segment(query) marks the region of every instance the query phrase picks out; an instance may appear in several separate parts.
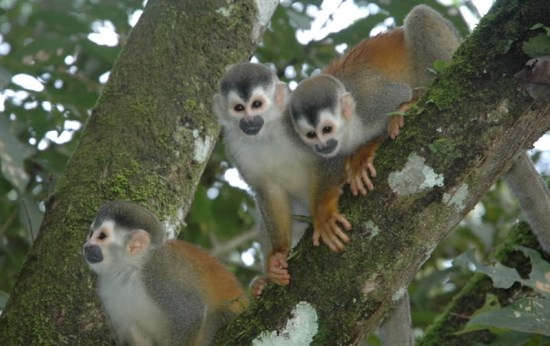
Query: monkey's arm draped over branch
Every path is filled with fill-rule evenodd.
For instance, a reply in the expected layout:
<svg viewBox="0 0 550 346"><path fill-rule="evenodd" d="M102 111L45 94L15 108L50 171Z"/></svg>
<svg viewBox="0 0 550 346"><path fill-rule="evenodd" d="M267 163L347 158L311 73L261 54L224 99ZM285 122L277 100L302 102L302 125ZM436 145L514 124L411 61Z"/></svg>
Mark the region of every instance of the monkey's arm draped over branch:
<svg viewBox="0 0 550 346"><path fill-rule="evenodd" d="M497 2L472 35L466 39L449 65L415 108L408 112L405 128L395 142L386 141L380 148L376 164L378 171L375 190L364 198L352 198L348 192L342 200L342 210L356 228L351 233L353 241L343 254L334 254L324 247L314 249L307 234L291 258L289 269L293 280L288 287L267 287L260 302L230 325L217 339L222 344L247 344L263 331L282 330L292 316L309 321L309 330L296 335L287 329L286 338L314 336L313 344L353 344L365 333L376 327L391 307L404 293L413 276L438 244L476 203L496 180L509 169L517 152L528 147L550 127L550 103L534 105L530 98L519 92L514 73L520 70L529 58L521 50L522 42L534 33L528 29L538 22L550 27L550 8L545 0L524 1L504 0Z"/></svg>
<svg viewBox="0 0 550 346"><path fill-rule="evenodd" d="M147 206L164 221L168 229L174 231L181 225L191 203L195 189L219 133L219 127L211 111L211 100L218 81L227 65L245 60L250 56L278 1L231 1L217 0L195 1L150 0L113 68L108 82L82 134L81 140L67 167L65 176L59 180L54 196L50 199L40 233L29 255L6 307L0 319L0 345L60 344L83 344L98 345L111 343L97 299L91 272L86 268L81 256L81 247L94 213L105 200L131 200ZM255 3L263 7L256 11Z"/></svg>

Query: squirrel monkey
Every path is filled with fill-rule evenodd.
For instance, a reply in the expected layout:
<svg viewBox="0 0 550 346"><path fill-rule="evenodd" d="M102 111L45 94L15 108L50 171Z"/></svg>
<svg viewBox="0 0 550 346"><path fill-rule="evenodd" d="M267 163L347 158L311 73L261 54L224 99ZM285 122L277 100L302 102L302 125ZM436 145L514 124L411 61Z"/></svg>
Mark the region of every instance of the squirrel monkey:
<svg viewBox="0 0 550 346"><path fill-rule="evenodd" d="M460 40L454 27L436 11L425 5L420 5L413 8L405 19L404 26L362 41L344 56L335 60L325 69L323 74L308 79L302 82L293 93L290 103L290 111L295 129L305 144L311 147L315 153L324 157L333 157L337 155L351 155L346 165L347 178L354 196L358 193L366 194L373 186L370 176L374 177L376 173L373 163L375 151L386 135L384 131L394 140L404 123L403 115L391 115L394 111L402 112L409 108L416 100L416 92L429 84L433 77L428 70L437 59L449 60L459 44ZM361 149L356 151L362 145Z"/></svg>
<svg viewBox="0 0 550 346"><path fill-rule="evenodd" d="M253 63L244 63L231 66L220 82L219 93L214 96L214 110L224 130L224 140L226 152L253 190L260 210L266 232L270 239L271 250L267 256L266 269L268 279L283 286L290 282L287 259L296 230L300 226L293 227L292 215L302 213L304 209L310 211L314 219L314 228L318 228L320 223L315 220L320 219L330 227L339 222L348 230L351 226L348 221L339 214L330 213L315 207L321 205L327 209L338 205L318 202L324 200L334 200L333 195L341 193L339 178L340 173L343 168L343 160L336 160L328 164L303 144L294 131L287 111L288 89L267 66ZM348 237L339 227L322 239L334 252L343 249L343 242L349 241ZM315 217L322 214L330 215L330 219ZM315 245L319 245L319 236L313 240Z"/></svg>
<svg viewBox="0 0 550 346"><path fill-rule="evenodd" d="M219 91L214 97L214 110L223 129L225 149L227 154L254 192L256 201L264 224L264 228L269 237L271 247L266 262L266 270L268 279L283 286L289 283L287 257L291 248L292 234L292 217L297 205L308 209L309 186L315 165L318 160L301 142L296 136L285 112L288 99L288 89L266 65L252 63L242 63L231 66L221 80L219 86Z"/></svg>
<svg viewBox="0 0 550 346"><path fill-rule="evenodd" d="M459 44L459 38L453 26L437 12L426 6L420 5L413 8L405 19L404 26L362 41L344 56L334 61L325 69L323 74L303 80L292 94L289 104L289 111L295 131L305 144L317 155L325 159L327 166L336 159L345 160L340 174L346 177L339 180L332 177L332 183L348 181L353 194L365 193L373 188L371 178L377 174L373 164L375 152L386 134L395 139L404 122L403 115L390 115L395 111L404 111L416 101L416 91L430 82L432 78L428 70L436 59L449 60ZM314 208L320 211L314 217L315 230L314 241L320 237L324 240L335 237L342 239L339 223L349 228L349 223L338 211L339 194L336 186L332 186ZM339 169L337 164L333 169Z"/></svg>
<svg viewBox="0 0 550 346"><path fill-rule="evenodd" d="M130 202L108 202L100 208L91 226L91 230L83 249L83 255L88 265L98 276L98 293L119 342L123 344L138 345L207 345L211 343L217 330L225 325L234 316L246 308L248 302L240 285L234 276L216 260L205 252L181 240L164 241L164 231L158 219L146 209Z"/></svg>

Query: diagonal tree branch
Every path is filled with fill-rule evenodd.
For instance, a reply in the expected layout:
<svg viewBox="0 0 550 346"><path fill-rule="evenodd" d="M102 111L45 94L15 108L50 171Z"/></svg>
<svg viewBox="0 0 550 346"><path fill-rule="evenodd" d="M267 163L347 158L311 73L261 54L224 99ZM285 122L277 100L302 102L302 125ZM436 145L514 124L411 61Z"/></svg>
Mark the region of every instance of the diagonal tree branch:
<svg viewBox="0 0 550 346"><path fill-rule="evenodd" d="M261 300L228 327L217 339L221 345L247 344L254 340L271 340L276 334L259 334L264 331L283 330L285 339L296 340L321 345L356 344L364 333L376 328L389 309L405 292L410 281L438 244L477 202L495 181L509 169L517 152L528 147L550 127L550 103L536 105L520 92L513 76L529 58L521 50L523 41L535 33L529 29L538 22L550 27L550 8L545 0L520 1L502 0L497 2L475 31L461 46L450 65L440 75L416 108L409 112L405 129L394 143L387 141L379 152L376 162L378 173L375 191L364 198L353 198L348 193L342 201L343 210L354 225L352 243L343 254L333 254L325 247L315 248L311 247L311 233L307 234L295 250L290 265L292 281L288 287L269 286ZM291 315L296 319L310 322L294 329L286 325Z"/></svg>

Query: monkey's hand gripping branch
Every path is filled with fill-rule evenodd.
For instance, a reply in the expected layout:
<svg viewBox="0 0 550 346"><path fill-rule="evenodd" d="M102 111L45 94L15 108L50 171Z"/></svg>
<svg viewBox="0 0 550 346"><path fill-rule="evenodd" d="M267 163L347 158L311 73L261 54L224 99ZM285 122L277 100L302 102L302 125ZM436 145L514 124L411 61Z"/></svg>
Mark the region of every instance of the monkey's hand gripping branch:
<svg viewBox="0 0 550 346"><path fill-rule="evenodd" d="M358 195L360 193L365 196L369 190L373 190L374 187L370 177L376 177L376 170L373 164L375 153L382 141L382 137L380 137L365 145L364 145L355 152L347 159L345 167L346 175L346 181L350 186L351 191L353 195Z"/></svg>
<svg viewBox="0 0 550 346"><path fill-rule="evenodd" d="M276 252L272 252L268 257L267 262L267 276L269 280L277 284L282 285L288 285L290 281L290 276L288 272L288 264L287 259L288 255L288 251L280 251ZM260 290L261 294L261 288Z"/></svg>
<svg viewBox="0 0 550 346"><path fill-rule="evenodd" d="M318 246L320 238L332 251L338 252L344 249L344 243L349 242L349 238L344 232L341 226L346 230L351 230L351 223L339 212L338 204L341 193L341 186L338 185L331 188L323 193L313 212L313 227L314 225L313 242L314 246Z"/></svg>
<svg viewBox="0 0 550 346"><path fill-rule="evenodd" d="M373 163L376 151L383 140L383 135L366 144L361 147L347 159L345 168L346 172L346 181L350 186L352 194L356 196L360 193L365 196L369 190L373 190L374 186L370 178L376 177L376 170ZM404 124L404 115L411 107L415 105L418 100L419 96L414 96L411 100L401 104L396 112L392 112L390 120L387 126L387 132L392 141L396 138Z"/></svg>

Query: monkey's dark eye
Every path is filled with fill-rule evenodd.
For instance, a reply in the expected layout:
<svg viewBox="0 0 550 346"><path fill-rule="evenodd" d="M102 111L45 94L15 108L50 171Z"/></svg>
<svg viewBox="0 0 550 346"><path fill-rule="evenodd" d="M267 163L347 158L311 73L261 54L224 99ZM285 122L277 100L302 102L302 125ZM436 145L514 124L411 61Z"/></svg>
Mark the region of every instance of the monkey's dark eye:
<svg viewBox="0 0 550 346"><path fill-rule="evenodd" d="M236 112L240 112L244 110L245 108L242 104L238 104L234 106L234 109Z"/></svg>
<svg viewBox="0 0 550 346"><path fill-rule="evenodd" d="M324 126L322 130L323 134L328 134L332 132L332 126Z"/></svg>
<svg viewBox="0 0 550 346"><path fill-rule="evenodd" d="M262 105L263 104L262 101L256 100L252 103L252 108L260 108Z"/></svg>
<svg viewBox="0 0 550 346"><path fill-rule="evenodd" d="M306 133L306 137L310 138L311 139L312 139L316 137L316 133L313 131L308 132Z"/></svg>
<svg viewBox="0 0 550 346"><path fill-rule="evenodd" d="M107 238L107 237L106 233L103 232L102 231L98 237L98 239L102 240L106 238Z"/></svg>

